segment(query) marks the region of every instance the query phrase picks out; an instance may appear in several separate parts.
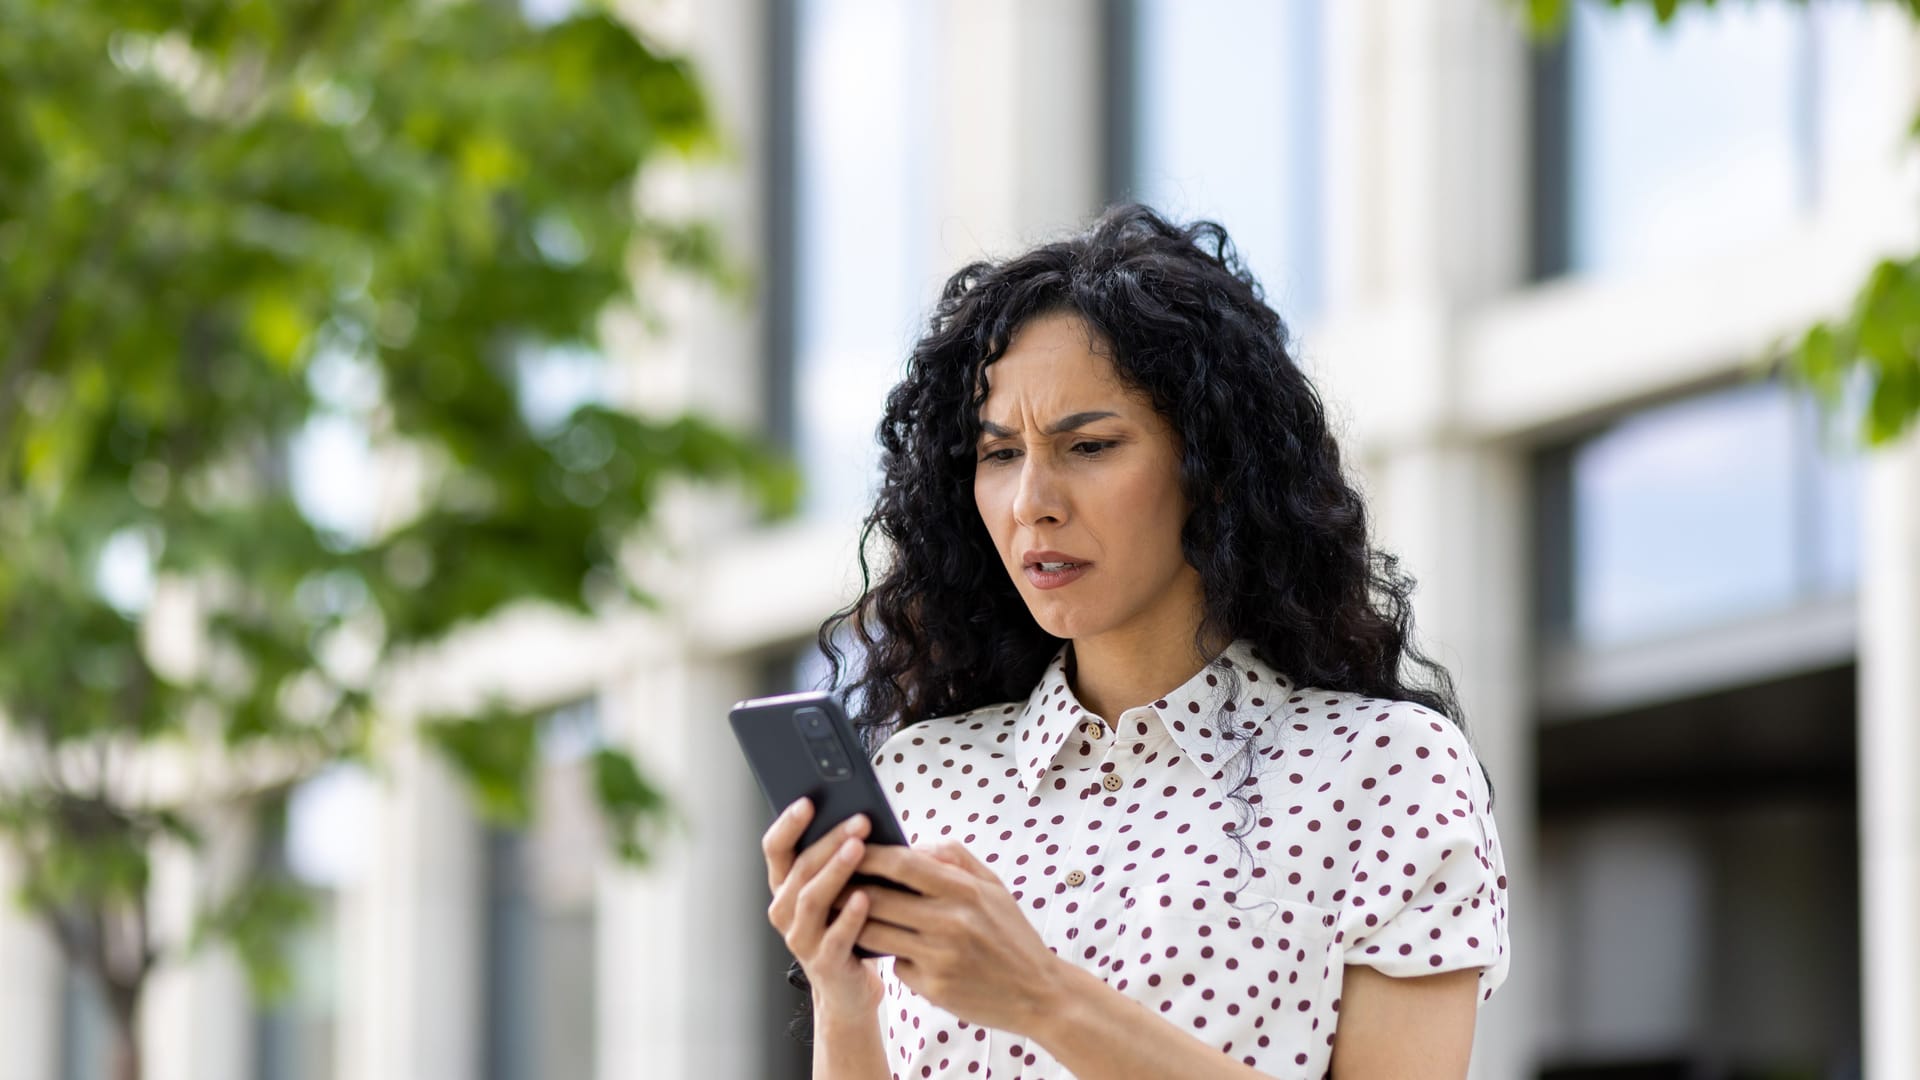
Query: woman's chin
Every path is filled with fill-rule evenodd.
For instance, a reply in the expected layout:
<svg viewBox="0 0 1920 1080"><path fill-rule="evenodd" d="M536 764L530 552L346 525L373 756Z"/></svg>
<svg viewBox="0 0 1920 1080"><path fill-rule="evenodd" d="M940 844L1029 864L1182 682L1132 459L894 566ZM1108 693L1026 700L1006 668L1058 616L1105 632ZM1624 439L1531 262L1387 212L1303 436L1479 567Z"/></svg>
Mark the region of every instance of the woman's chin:
<svg viewBox="0 0 1920 1080"><path fill-rule="evenodd" d="M1091 617L1089 613L1070 604L1029 603L1029 611L1042 630L1057 638L1071 640L1082 639L1096 635L1105 625L1099 620Z"/></svg>

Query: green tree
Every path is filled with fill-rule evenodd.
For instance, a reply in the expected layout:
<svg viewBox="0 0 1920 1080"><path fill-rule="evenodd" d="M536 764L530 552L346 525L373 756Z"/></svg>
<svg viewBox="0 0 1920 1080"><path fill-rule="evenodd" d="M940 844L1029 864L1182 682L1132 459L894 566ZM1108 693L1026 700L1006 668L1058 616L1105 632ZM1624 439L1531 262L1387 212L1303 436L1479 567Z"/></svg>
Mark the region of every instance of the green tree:
<svg viewBox="0 0 1920 1080"><path fill-rule="evenodd" d="M560 21L530 21L514 3L486 0L0 0L0 766L0 841L19 869L22 901L51 927L69 961L97 975L117 1030L117 1076L140 1075L133 1027L148 974L204 941L234 944L262 990L283 980L277 932L300 913L298 895L258 874L206 902L192 941L162 941L148 928L148 865L158 843L197 844L208 807L253 807L333 762L374 756L383 682L396 665L510 604L542 602L581 612L647 598L623 569L622 548L642 536L665 482L740 482L768 515L792 506L794 474L757 444L694 417L647 419L598 403L543 417L527 405L529 361L569 349L592 356L609 306L646 318L634 272L728 280L709 227L647 212L632 183L646 164L712 151L717 140L692 70L590 3ZM522 820L530 804L536 718L496 701L475 714L425 717L422 727L496 817ZM381 477L392 511L372 528L329 519L301 500L293 475L303 431L361 432L382 460L411 466ZM594 761L599 796L621 855L639 861L663 803L627 755L606 749Z"/></svg>
<svg viewBox="0 0 1920 1080"><path fill-rule="evenodd" d="M1832 413L1842 413L1855 392L1864 392L1858 423L1859 439L1868 446L1896 441L1920 416L1920 253L1881 260L1868 274L1847 312L1812 325L1796 335L1786 349L1786 371L1820 397ZM1571 7L1582 0L1512 0L1523 9L1527 25L1536 36L1547 37L1562 32ZM1720 0L1603 0L1609 7L1649 7L1662 25L1671 22L1684 8L1713 8ZM1920 0L1884 0L1896 4L1920 24ZM1919 111L1908 133L1920 138Z"/></svg>

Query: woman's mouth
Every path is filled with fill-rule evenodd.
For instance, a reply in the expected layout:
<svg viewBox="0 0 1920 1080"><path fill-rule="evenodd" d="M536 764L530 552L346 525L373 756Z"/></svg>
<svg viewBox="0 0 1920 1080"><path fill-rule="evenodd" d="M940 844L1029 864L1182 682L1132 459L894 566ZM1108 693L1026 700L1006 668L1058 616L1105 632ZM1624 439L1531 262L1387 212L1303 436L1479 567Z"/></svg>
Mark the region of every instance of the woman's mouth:
<svg viewBox="0 0 1920 1080"><path fill-rule="evenodd" d="M1043 590L1061 587L1080 579L1091 567L1092 563L1052 562L1038 562L1026 566L1025 570L1030 582L1035 588Z"/></svg>

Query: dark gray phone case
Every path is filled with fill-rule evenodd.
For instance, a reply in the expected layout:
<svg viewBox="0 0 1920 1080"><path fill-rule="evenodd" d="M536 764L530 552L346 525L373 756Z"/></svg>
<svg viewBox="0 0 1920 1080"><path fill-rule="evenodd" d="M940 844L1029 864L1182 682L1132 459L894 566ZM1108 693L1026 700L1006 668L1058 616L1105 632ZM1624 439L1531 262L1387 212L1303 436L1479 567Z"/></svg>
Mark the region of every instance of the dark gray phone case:
<svg viewBox="0 0 1920 1080"><path fill-rule="evenodd" d="M829 693L814 691L740 701L730 711L730 724L772 812L776 814L803 795L813 803L814 815L795 848L802 851L855 813L866 814L871 826L866 843L908 845L871 764L838 699ZM856 873L852 883L878 885L910 892L915 891L873 875ZM855 954L866 958L881 955L855 945Z"/></svg>

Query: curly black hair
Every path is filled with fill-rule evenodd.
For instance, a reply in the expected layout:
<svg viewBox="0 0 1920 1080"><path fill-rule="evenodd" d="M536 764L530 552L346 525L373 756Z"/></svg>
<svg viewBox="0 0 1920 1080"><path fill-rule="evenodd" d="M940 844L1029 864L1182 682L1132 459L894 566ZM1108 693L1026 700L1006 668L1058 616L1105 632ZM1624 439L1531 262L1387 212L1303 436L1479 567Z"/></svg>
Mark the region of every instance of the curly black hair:
<svg viewBox="0 0 1920 1080"><path fill-rule="evenodd" d="M974 501L975 451L986 388L985 368L1001 357L1018 328L1043 314L1072 313L1093 332L1125 386L1144 394L1177 433L1182 488L1193 508L1182 529L1183 552L1203 582L1204 612L1195 642L1241 639L1298 685L1413 702L1465 725L1448 672L1415 647L1410 600L1414 585L1392 556L1372 547L1364 501L1344 475L1339 448L1315 388L1292 359L1288 331L1217 222L1177 225L1144 205L1113 206L1083 232L1003 261L976 261L951 275L878 425L884 478L860 536L861 596L823 622L817 639L830 664L829 685L843 692L856 724L872 746L899 727L1027 696L1062 643L1035 621L1003 566ZM849 632L862 648L857 673L851 673L839 645ZM876 534L885 543L877 582L868 555Z"/></svg>

